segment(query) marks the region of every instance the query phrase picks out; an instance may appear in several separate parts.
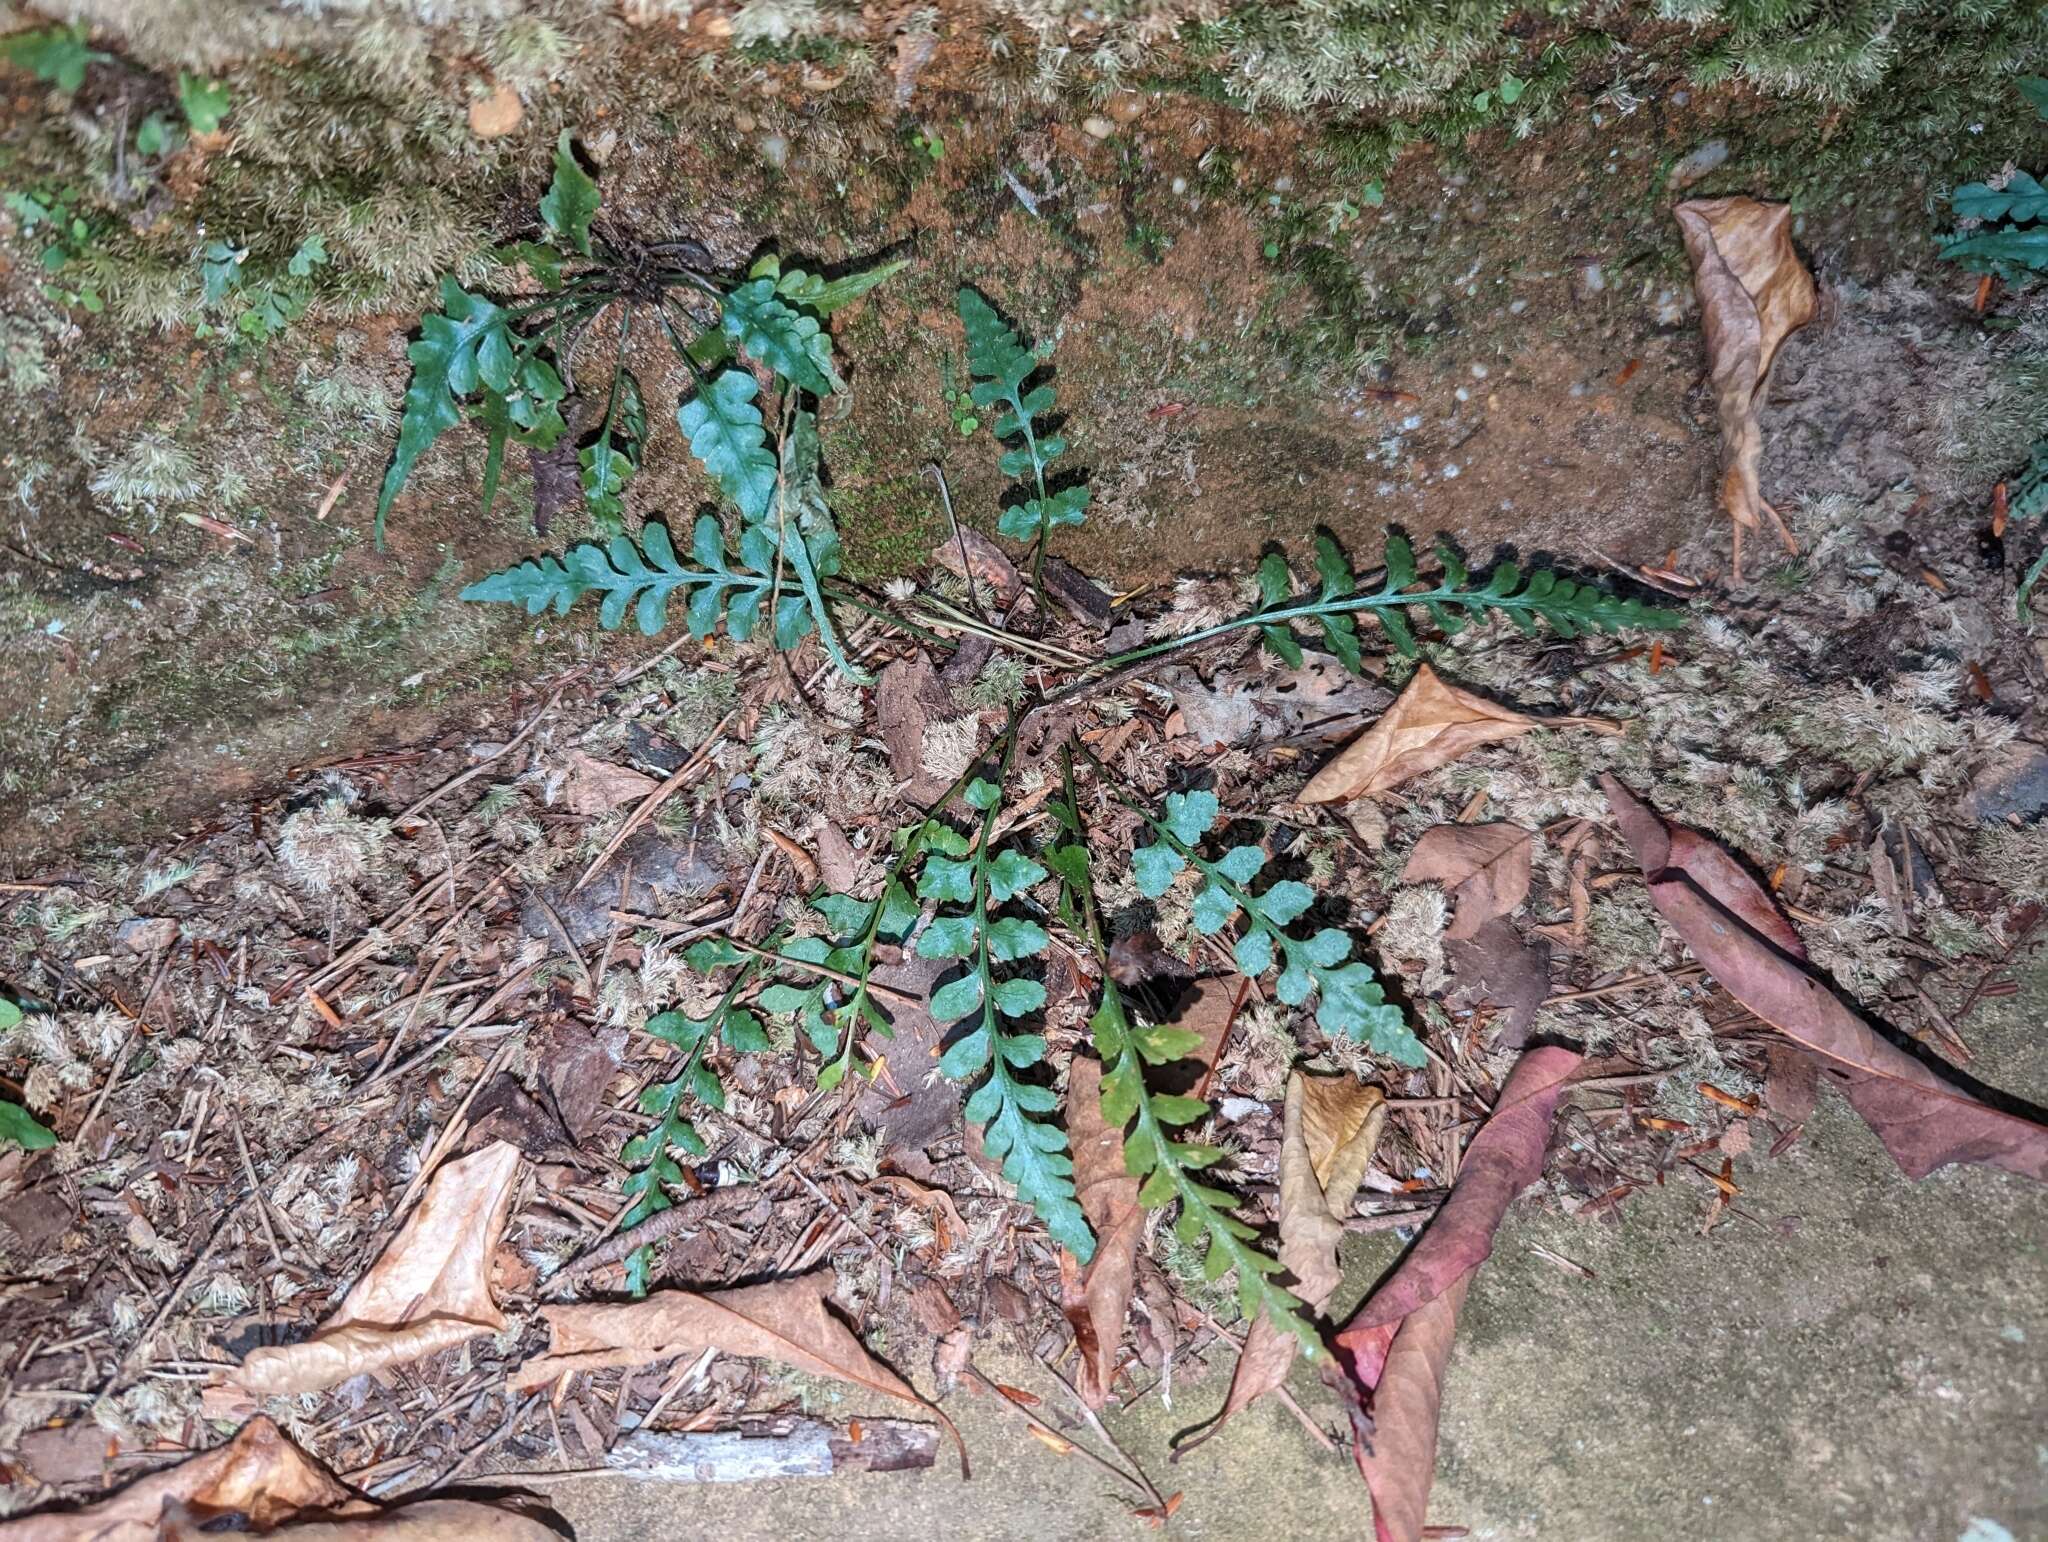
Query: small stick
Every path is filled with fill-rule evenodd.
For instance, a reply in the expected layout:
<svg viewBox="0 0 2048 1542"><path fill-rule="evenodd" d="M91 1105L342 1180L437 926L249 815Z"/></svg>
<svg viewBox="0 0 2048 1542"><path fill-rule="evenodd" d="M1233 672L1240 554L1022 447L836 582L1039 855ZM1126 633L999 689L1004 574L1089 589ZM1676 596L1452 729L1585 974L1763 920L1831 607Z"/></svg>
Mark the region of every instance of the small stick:
<svg viewBox="0 0 2048 1542"><path fill-rule="evenodd" d="M786 956L728 937L728 944L744 954L787 964L802 971L858 989L862 983L857 977L825 966ZM870 993L899 1005L923 1009L925 1004L922 998L882 984L870 979L865 986Z"/></svg>
<svg viewBox="0 0 2048 1542"><path fill-rule="evenodd" d="M610 860L617 851L693 773L709 762L710 754L743 708L737 705L728 711L693 754L638 805L572 887L571 894L582 890ZM622 904L627 898L622 891L620 897Z"/></svg>
<svg viewBox="0 0 2048 1542"><path fill-rule="evenodd" d="M1013 1411L1035 1429L1057 1441L1060 1447L1080 1454L1124 1483L1132 1486L1142 1495L1150 1497L1152 1491L1148 1482L1133 1476L1090 1448L1070 1439L1003 1391L970 1361L965 1368L967 1375L1003 1406Z"/></svg>
<svg viewBox="0 0 2048 1542"><path fill-rule="evenodd" d="M1547 997L1543 1004L1550 1005L1600 998L1660 983L1700 977L1706 972L1701 966L1691 965L1667 971L1655 971L1629 977L1600 987L1564 992Z"/></svg>
<svg viewBox="0 0 2048 1542"><path fill-rule="evenodd" d="M258 1217L272 1253L275 1264L282 1270L284 1263L278 1239L272 1225L267 1204L262 1194L237 1109L229 1102L230 1121L238 1151Z"/></svg>
<svg viewBox="0 0 2048 1542"><path fill-rule="evenodd" d="M586 996L594 1005L598 1000L599 994L595 978L557 910L538 889L529 889L528 894L537 904L553 926L584 984Z"/></svg>
<svg viewBox="0 0 2048 1542"><path fill-rule="evenodd" d="M1120 1460L1127 1464L1145 1489L1155 1509L1164 1514L1166 1501L1138 1464L1119 1445L1072 1383L1041 1355L1037 1360L1070 1396L1090 1429Z"/></svg>

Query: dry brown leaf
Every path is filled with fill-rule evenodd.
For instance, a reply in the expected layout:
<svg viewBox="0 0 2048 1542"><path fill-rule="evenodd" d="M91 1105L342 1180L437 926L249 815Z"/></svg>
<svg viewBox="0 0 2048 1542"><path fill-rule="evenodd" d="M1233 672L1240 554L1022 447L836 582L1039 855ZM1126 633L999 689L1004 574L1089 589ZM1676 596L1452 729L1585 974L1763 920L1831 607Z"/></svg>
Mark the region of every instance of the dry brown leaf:
<svg viewBox="0 0 2048 1542"><path fill-rule="evenodd" d="M570 812L583 815L601 815L627 803L638 803L661 784L654 778L631 768L599 760L579 750L571 752L564 795L565 805Z"/></svg>
<svg viewBox="0 0 2048 1542"><path fill-rule="evenodd" d="M1401 875L1403 882L1438 881L1455 904L1455 913L1444 935L1453 940L1471 939L1486 922L1514 911L1526 897L1530 888L1533 842L1530 831L1507 822L1482 825L1439 825L1422 833Z"/></svg>
<svg viewBox="0 0 2048 1542"><path fill-rule="evenodd" d="M1762 437L1757 411L1771 366L1782 340L1812 320L1816 310L1816 288L1792 247L1790 206L1763 203L1746 196L1684 202L1674 209L1693 270L1723 440L1722 505L1733 522L1732 575L1740 582L1743 535L1767 515L1788 552L1798 547L1776 511L1761 495L1759 477Z"/></svg>
<svg viewBox="0 0 2048 1542"><path fill-rule="evenodd" d="M352 1504L360 1510L368 1507L321 1466L307 1457L265 1416L247 1422L230 1442L148 1475L90 1506L66 1513L31 1515L0 1526L0 1538L8 1542L158 1542L165 1508L179 1506L198 1516L233 1514L245 1516L249 1527L261 1530L277 1526L302 1510L334 1511Z"/></svg>
<svg viewBox="0 0 2048 1542"><path fill-rule="evenodd" d="M257 1395L289 1395L320 1390L359 1375L431 1354L480 1334L503 1331L507 1322L491 1297L488 1277L491 1257L504 1232L522 1156L516 1146L501 1141L443 1166L430 1182L416 1211L374 1264L312 1338L298 1344L254 1349L229 1378L230 1384Z"/></svg>
<svg viewBox="0 0 2048 1542"><path fill-rule="evenodd" d="M960 1438L948 1419L884 1364L874 1358L827 1303L837 1277L827 1268L803 1275L709 1293L663 1291L634 1302L543 1307L550 1331L549 1351L516 1368L509 1381L514 1390L527 1391L571 1372L647 1364L713 1349L729 1355L768 1359L807 1373L840 1380L928 1410L944 1424L957 1446Z"/></svg>
<svg viewBox="0 0 2048 1542"><path fill-rule="evenodd" d="M1372 1404L1370 1446L1360 1444L1356 1457L1373 1499L1375 1542L1412 1542L1425 1536L1428 1499L1433 1486L1445 1370L1455 1339L1457 1320L1474 1274L1468 1272L1396 1323L1377 1331L1385 1336Z"/></svg>
<svg viewBox="0 0 2048 1542"><path fill-rule="evenodd" d="M518 93L508 85L500 84L490 94L471 103L468 110L468 121L472 134L479 139L487 140L502 137L515 131L523 121L524 111Z"/></svg>
<svg viewBox="0 0 2048 1542"><path fill-rule="evenodd" d="M2048 1126L1983 1100L1891 1041L1862 1019L1809 964L1799 935L1768 894L1732 856L1701 834L1666 821L1609 775L1601 782L1619 826L1644 873L1652 902L1711 976L1741 1004L1816 1059L1908 1176L1917 1179L1953 1162L1982 1163L2048 1182Z"/></svg>
<svg viewBox="0 0 2048 1542"><path fill-rule="evenodd" d="M519 1510L473 1501L429 1498L384 1510L347 1487L290 1441L267 1416L250 1420L225 1444L148 1475L86 1508L26 1516L0 1526L3 1542L197 1542L217 1534L257 1532L309 1542L339 1542L375 1538L382 1542L464 1542L484 1536L509 1542L559 1542L559 1533Z"/></svg>
<svg viewBox="0 0 2048 1542"><path fill-rule="evenodd" d="M860 858L840 826L828 819L820 822L813 833L817 865L821 881L835 893L850 893L860 884L862 871Z"/></svg>
<svg viewBox="0 0 2048 1542"><path fill-rule="evenodd" d="M1471 939L1449 942L1444 954L1456 989L1467 999L1490 1003L1501 1010L1494 1020L1493 1045L1506 1049L1521 1049L1550 991L1550 944L1544 940L1525 941L1508 921L1497 918L1482 925Z"/></svg>
<svg viewBox="0 0 2048 1542"><path fill-rule="evenodd" d="M1319 1314L1343 1278L1336 1256L1355 1195L1372 1160L1387 1114L1383 1093L1349 1076L1308 1076L1296 1070L1288 1081L1280 1162L1280 1261L1294 1278L1293 1292L1310 1312ZM1209 1438L1238 1412L1283 1383L1297 1352L1297 1341L1261 1314L1249 1327L1224 1408L1203 1439Z"/></svg>
<svg viewBox="0 0 2048 1542"><path fill-rule="evenodd" d="M1344 802L1388 790L1423 773L1449 763L1486 744L1515 737L1540 727L1583 727L1606 733L1620 733L1620 725L1601 718L1566 716L1535 719L1443 682L1429 665L1423 663L1392 706L1375 724L1314 775L1297 799L1304 803Z"/></svg>
<svg viewBox="0 0 2048 1542"><path fill-rule="evenodd" d="M1490 1254L1497 1229L1512 1199L1541 1175L1555 1110L1582 1058L1573 1050L1547 1045L1521 1055L1487 1118L1463 1154L1452 1192L1413 1248L1337 1335L1338 1363L1325 1369L1324 1379L1347 1401L1357 1441L1356 1458L1371 1494L1377 1542L1416 1542L1422 1537L1433 1476L1442 1383L1460 1307L1472 1278Z"/></svg>
<svg viewBox="0 0 2048 1542"><path fill-rule="evenodd" d="M1125 1170L1123 1131L1103 1121L1100 1106L1101 1064L1077 1055L1069 1067L1068 1121L1077 1196L1097 1239L1096 1252L1084 1270L1064 1271L1063 1309L1075 1333L1080 1352L1075 1388L1091 1408L1100 1409L1108 1399L1133 1290L1135 1264L1143 1230L1138 1181Z"/></svg>

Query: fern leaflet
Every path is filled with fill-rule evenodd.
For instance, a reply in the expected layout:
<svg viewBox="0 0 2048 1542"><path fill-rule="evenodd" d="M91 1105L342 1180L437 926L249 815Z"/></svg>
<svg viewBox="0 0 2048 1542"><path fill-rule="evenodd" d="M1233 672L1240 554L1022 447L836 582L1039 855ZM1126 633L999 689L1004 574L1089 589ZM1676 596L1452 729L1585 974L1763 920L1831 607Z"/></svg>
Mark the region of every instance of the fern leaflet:
<svg viewBox="0 0 2048 1542"><path fill-rule="evenodd" d="M1198 1123L1209 1115L1209 1105L1196 1098L1152 1092L1146 1085L1144 1069L1185 1059L1196 1047L1200 1037L1189 1030L1132 1021L1111 973L1093 885L1091 866L1069 755L1064 766L1064 801L1054 800L1047 806L1071 839L1047 852L1048 861L1077 902L1081 925L1103 969L1103 998L1090 1023L1092 1042L1102 1061L1101 1106L1104 1121L1124 1132L1125 1168L1141 1181L1139 1202L1152 1209L1178 1201L1182 1209L1174 1231L1185 1246L1207 1240L1203 1273L1212 1281L1235 1268L1239 1304L1248 1319L1265 1314L1273 1325L1294 1338L1311 1360L1323 1354L1318 1334L1301 1310L1302 1303L1275 1281L1282 1265L1255 1246L1256 1230L1232 1214L1239 1201L1233 1194L1197 1180L1195 1174L1223 1159L1219 1148L1174 1138L1168 1131Z"/></svg>
<svg viewBox="0 0 2048 1542"><path fill-rule="evenodd" d="M1327 1034L1351 1038L1405 1065L1424 1064L1423 1048L1396 1005L1389 1004L1369 965L1351 958L1352 940L1342 929L1325 926L1306 938L1296 938L1285 929L1315 903L1315 892L1299 880L1282 879L1255 893L1250 886L1270 860L1259 845L1237 845L1213 860L1202 855L1199 844L1221 815L1215 794L1200 790L1166 796L1163 816L1143 815L1158 840L1133 852L1133 871L1140 894L1156 900L1190 864L1207 880L1193 902L1192 920L1202 935L1221 934L1242 913L1247 925L1234 944L1233 959L1244 974L1255 979L1283 962L1273 990L1283 1003L1297 1007L1316 995L1318 1025Z"/></svg>
<svg viewBox="0 0 2048 1542"><path fill-rule="evenodd" d="M627 1230L671 1205L666 1186L683 1183L683 1173L671 1150L701 1158L708 1147L687 1114L691 1098L721 1112L725 1106L723 1085L705 1059L709 1046L718 1042L736 1054L769 1049L769 1040L759 1018L738 1004L762 964L713 938L691 947L684 957L700 975L734 963L740 967L711 1013L698 1020L672 1010L649 1018L646 1032L674 1046L685 1057L677 1076L649 1087L640 1095L641 1112L657 1120L653 1127L625 1143L619 1159L632 1170L622 1186L630 1205L619 1226ZM646 1293L652 1250L644 1245L629 1255L626 1264L626 1286L635 1297Z"/></svg>
<svg viewBox="0 0 2048 1542"><path fill-rule="evenodd" d="M1035 422L1054 408L1054 390L1044 383L1026 392L1026 383L1042 362L977 291L963 286L958 295L958 309L966 335L972 401L980 408L1000 407L1006 410L992 424L998 440L1021 439L1021 444L1005 450L999 464L1004 475L1021 480L1028 476L1036 496L1004 508L997 529L1007 537L1038 542L1034 565L1034 586L1039 588L1045 542L1055 527L1083 524L1090 491L1080 483L1049 493L1046 478L1047 467L1067 448L1065 439L1055 435L1040 436Z"/></svg>

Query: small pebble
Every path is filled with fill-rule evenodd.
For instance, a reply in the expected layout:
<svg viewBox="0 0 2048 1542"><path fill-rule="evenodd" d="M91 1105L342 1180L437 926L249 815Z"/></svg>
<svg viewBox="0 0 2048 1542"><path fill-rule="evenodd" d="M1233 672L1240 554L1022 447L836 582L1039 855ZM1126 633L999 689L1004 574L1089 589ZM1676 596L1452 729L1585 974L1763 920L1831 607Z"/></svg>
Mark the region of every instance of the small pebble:
<svg viewBox="0 0 2048 1542"><path fill-rule="evenodd" d="M1098 115L1091 115L1083 120L1081 126L1084 132L1098 141L1105 140L1114 134L1116 126L1113 121L1106 117Z"/></svg>

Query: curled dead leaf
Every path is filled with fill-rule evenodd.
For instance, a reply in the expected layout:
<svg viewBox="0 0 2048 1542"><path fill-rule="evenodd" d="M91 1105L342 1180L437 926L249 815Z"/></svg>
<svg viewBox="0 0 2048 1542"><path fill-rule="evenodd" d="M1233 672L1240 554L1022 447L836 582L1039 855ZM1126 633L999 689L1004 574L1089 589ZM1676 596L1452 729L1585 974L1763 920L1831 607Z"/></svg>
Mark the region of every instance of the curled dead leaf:
<svg viewBox="0 0 2048 1542"><path fill-rule="evenodd" d="M1920 1178L1952 1162L1982 1163L2048 1182L2048 1126L1982 1101L1866 1023L1809 964L1803 942L1766 890L1727 852L1695 831L1667 822L1610 775L1602 777L1603 790L1647 880L1651 901L1709 974L1741 1004L1815 1059L1909 1177Z"/></svg>
<svg viewBox="0 0 2048 1542"><path fill-rule="evenodd" d="M949 1420L868 1350L827 1304L836 1276L822 1268L808 1274L717 1292L661 1291L631 1302L543 1307L550 1332L549 1350L515 1369L509 1381L515 1391L528 1391L572 1372L618 1366L639 1366L714 1349L726 1354L767 1359L815 1375L836 1379L926 1409L938 1418L958 1447L961 1439Z"/></svg>
<svg viewBox="0 0 2048 1542"><path fill-rule="evenodd" d="M1762 497L1759 480L1762 434L1757 414L1772 363L1783 339L1812 320L1816 310L1816 287L1791 245L1791 206L1735 197L1683 202L1674 210L1693 270L1723 440L1722 505L1733 522L1733 575L1740 582L1743 535L1767 515L1788 552L1798 547L1774 508Z"/></svg>
<svg viewBox="0 0 2048 1542"><path fill-rule="evenodd" d="M1374 1154L1388 1114L1382 1092L1349 1076L1310 1076L1296 1070L1288 1081L1280 1162L1280 1261L1294 1277L1293 1292L1311 1312L1320 1313L1343 1278L1336 1258L1346 1219ZM1262 1314L1250 1325L1223 1410L1202 1439L1210 1438L1234 1415L1283 1383L1297 1352L1297 1342Z"/></svg>
<svg viewBox="0 0 2048 1542"><path fill-rule="evenodd" d="M419 1205L402 1230L312 1338L298 1344L254 1349L228 1379L231 1385L258 1395L291 1395L322 1390L355 1376L428 1355L480 1334L503 1331L507 1322L492 1298L488 1279L490 1259L504 1232L522 1156L517 1147L502 1141L444 1165L431 1181Z"/></svg>
<svg viewBox="0 0 2048 1542"><path fill-rule="evenodd" d="M104 1499L81 1509L33 1514L0 1525L3 1542L167 1542L222 1533L254 1532L340 1542L359 1537L401 1542L459 1542L483 1536L515 1542L558 1542L558 1533L522 1511L472 1500L424 1499L385 1510L349 1488L300 1450L267 1416L251 1419L226 1443L138 1479Z"/></svg>
<svg viewBox="0 0 2048 1542"><path fill-rule="evenodd" d="M1402 882L1438 881L1455 903L1455 914L1444 935L1453 940L1472 939L1486 922L1512 912L1527 896L1531 882L1532 837L1530 831L1506 822L1483 825L1440 825L1423 832L1402 872Z"/></svg>
<svg viewBox="0 0 2048 1542"><path fill-rule="evenodd" d="M1347 1401L1357 1441L1356 1457L1371 1494L1378 1542L1417 1542L1423 1535L1435 1461L1442 1382L1462 1301L1474 1275L1491 1251L1496 1230L1511 1200L1540 1176L1555 1109L1582 1057L1576 1051L1548 1045L1525 1053L1517 1062L1489 1117L1464 1152L1451 1194L1395 1272L1370 1296L1335 1339L1341 1363L1325 1370L1325 1379Z"/></svg>
<svg viewBox="0 0 2048 1542"><path fill-rule="evenodd" d="M1074 1385L1088 1407L1100 1409L1109 1397L1133 1290L1136 1261L1143 1230L1138 1181L1125 1169L1123 1131L1104 1122L1100 1106L1101 1064L1076 1055L1069 1070L1068 1121L1077 1196L1097 1239L1097 1250L1085 1269L1063 1269L1063 1310L1075 1332L1081 1355Z"/></svg>
<svg viewBox="0 0 2048 1542"><path fill-rule="evenodd" d="M1298 797L1302 803L1345 802L1391 789L1427 771L1443 766L1486 744L1516 737L1540 727L1582 727L1609 734L1621 732L1620 725L1602 718L1567 716L1535 719L1443 682L1429 665L1423 663L1388 711L1313 777Z"/></svg>

